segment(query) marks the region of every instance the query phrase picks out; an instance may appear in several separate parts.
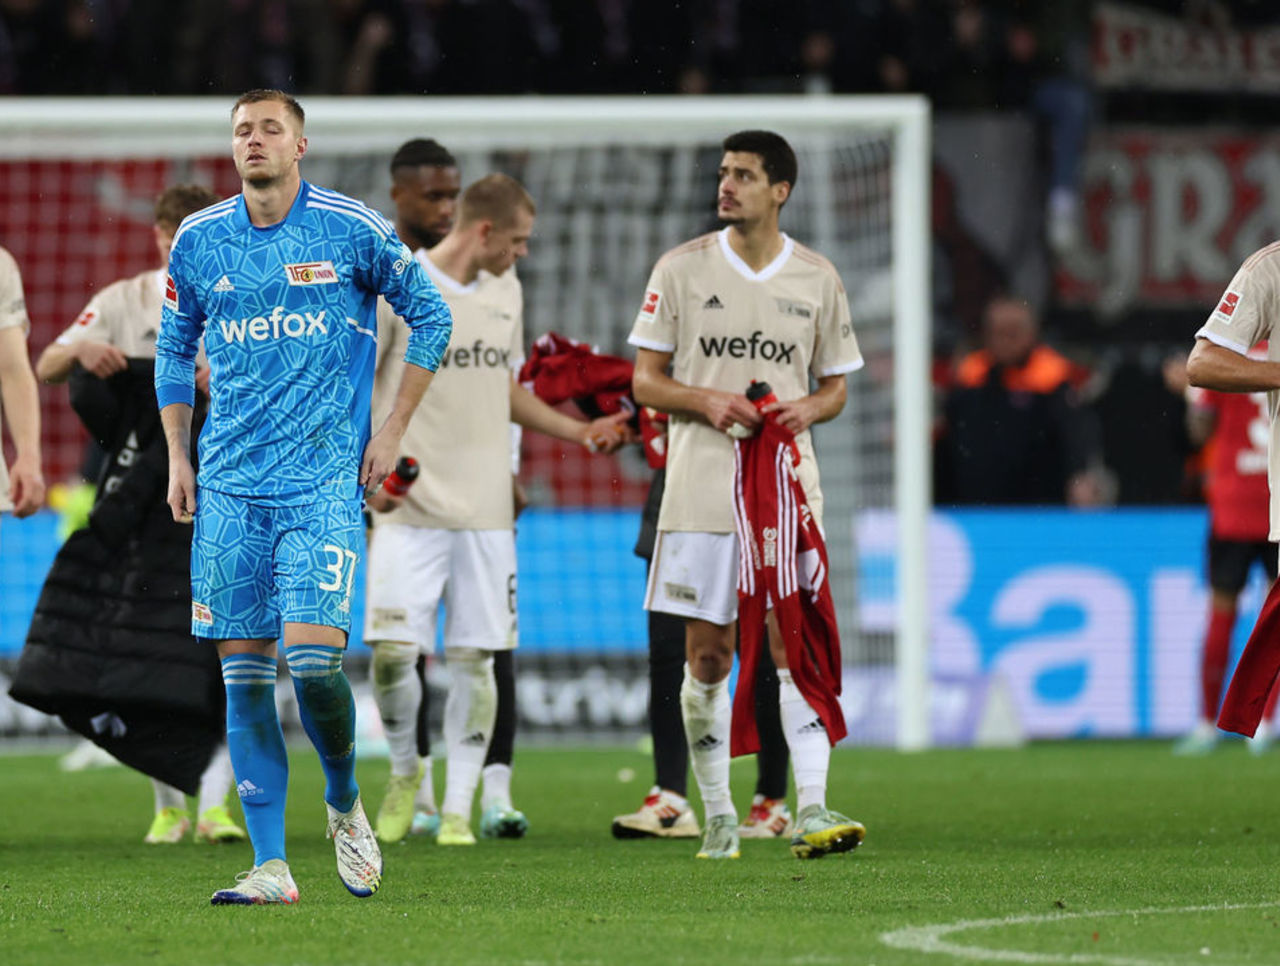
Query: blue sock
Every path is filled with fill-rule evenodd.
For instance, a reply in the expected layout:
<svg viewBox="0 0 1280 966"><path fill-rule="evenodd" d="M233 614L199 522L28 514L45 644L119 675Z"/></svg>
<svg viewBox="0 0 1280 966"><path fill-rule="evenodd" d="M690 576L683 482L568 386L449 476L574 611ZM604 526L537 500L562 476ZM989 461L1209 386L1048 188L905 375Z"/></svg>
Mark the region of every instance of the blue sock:
<svg viewBox="0 0 1280 966"><path fill-rule="evenodd" d="M325 801L338 811L347 812L354 806L359 790L354 777L355 755L355 707L349 683L342 669L343 648L314 644L301 644L287 647L285 653L297 697L302 725L319 755L326 780Z"/></svg>
<svg viewBox="0 0 1280 966"><path fill-rule="evenodd" d="M285 859L284 820L288 775L286 750L275 704L276 658L255 654L236 654L220 659L227 698L227 734L228 746L249 836L255 852L255 866L272 859Z"/></svg>

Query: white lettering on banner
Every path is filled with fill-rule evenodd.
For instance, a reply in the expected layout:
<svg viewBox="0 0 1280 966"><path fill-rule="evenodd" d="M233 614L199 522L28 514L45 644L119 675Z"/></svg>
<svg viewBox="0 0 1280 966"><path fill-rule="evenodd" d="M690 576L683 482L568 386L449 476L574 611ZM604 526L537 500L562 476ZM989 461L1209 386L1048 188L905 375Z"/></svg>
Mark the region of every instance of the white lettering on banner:
<svg viewBox="0 0 1280 966"><path fill-rule="evenodd" d="M1063 565L1035 568L1013 578L1003 587L993 603L991 621L994 630L1015 630L1035 626L1054 607L1073 607L1082 613L1082 625L1078 630L1029 636L1012 642L996 658L991 670L1003 673L1024 721L1038 721L1038 733L1068 736L1080 733L1117 736L1134 734L1137 723L1134 696L1134 642L1136 638L1135 601L1122 579L1097 567ZM1041 696L1039 686L1042 676L1054 672L1076 672L1083 672L1083 687L1067 701L1051 701Z"/></svg>
<svg viewBox="0 0 1280 966"><path fill-rule="evenodd" d="M1201 702L1198 681L1208 595L1203 583L1193 571L1166 569L1155 570L1150 581L1151 639L1159 645L1151 649L1148 673L1152 730L1159 734L1184 734L1195 724ZM1256 605L1250 607L1246 593L1241 614L1256 613ZM1185 619L1189 609L1199 617L1194 620Z"/></svg>
<svg viewBox="0 0 1280 966"><path fill-rule="evenodd" d="M935 514L929 521L930 572L929 597L934 638L937 644L933 660L933 673L960 676L977 675L983 670L982 654L976 630L956 610L969 592L974 580L974 554L967 534L953 521Z"/></svg>
<svg viewBox="0 0 1280 966"><path fill-rule="evenodd" d="M1217 244L1216 234L1229 215L1232 197L1229 177L1218 159L1208 152L1190 152L1184 155L1165 154L1152 158L1149 166L1152 198L1151 272L1159 281L1174 280L1186 273L1196 278L1229 278L1234 268ZM1184 200L1190 196L1198 202L1189 208Z"/></svg>
<svg viewBox="0 0 1280 966"><path fill-rule="evenodd" d="M1246 137L1217 132L1198 133L1194 140L1178 132L1111 128L1093 139L1083 167L1085 241L1064 254L1057 285L1064 304L1096 306L1105 317L1117 318L1134 304L1194 306L1205 310L1219 299L1225 282L1244 259L1280 234L1280 141L1273 137Z"/></svg>
<svg viewBox="0 0 1280 966"><path fill-rule="evenodd" d="M246 338L255 341L264 341L271 339L308 337L327 334L327 327L324 322L326 313L322 309L316 316L309 312L300 313L288 313L284 307L277 306L266 316L217 321L226 342L245 342Z"/></svg>
<svg viewBox="0 0 1280 966"><path fill-rule="evenodd" d="M1093 22L1094 47L1093 78L1100 86L1116 88L1135 86L1173 90L1220 91L1237 89L1272 92L1280 81L1280 31L1266 27L1235 29L1220 26L1210 30L1188 20L1137 7L1103 2L1094 9Z"/></svg>
<svg viewBox="0 0 1280 966"><path fill-rule="evenodd" d="M585 723L600 727L613 725L636 726L646 721L649 689L647 678L641 675L628 680L622 676L607 674L602 668L595 667L574 678L552 679L535 672L522 671L517 682L521 715L533 725L571 727Z"/></svg>

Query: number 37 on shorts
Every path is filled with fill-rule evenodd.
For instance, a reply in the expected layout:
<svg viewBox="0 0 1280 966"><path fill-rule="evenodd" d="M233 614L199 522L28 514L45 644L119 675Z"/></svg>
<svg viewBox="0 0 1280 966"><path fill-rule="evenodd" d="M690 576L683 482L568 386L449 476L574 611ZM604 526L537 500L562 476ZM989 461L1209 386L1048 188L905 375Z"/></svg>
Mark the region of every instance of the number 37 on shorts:
<svg viewBox="0 0 1280 966"><path fill-rule="evenodd" d="M261 506L223 494L201 492L192 547L192 597L201 607L193 612L193 634L209 638L277 638L285 622L309 623L349 630L351 604L365 539L359 501L331 501L298 506Z"/></svg>

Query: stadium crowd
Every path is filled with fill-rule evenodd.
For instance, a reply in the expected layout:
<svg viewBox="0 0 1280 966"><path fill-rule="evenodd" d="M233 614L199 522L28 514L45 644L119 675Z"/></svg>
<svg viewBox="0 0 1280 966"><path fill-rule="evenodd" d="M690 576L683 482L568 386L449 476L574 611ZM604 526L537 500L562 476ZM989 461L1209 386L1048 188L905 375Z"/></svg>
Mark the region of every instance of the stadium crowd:
<svg viewBox="0 0 1280 966"><path fill-rule="evenodd" d="M149 0L2 0L0 15L0 92L22 94L227 94L255 86L273 86L303 94L423 94L795 92L814 89L847 92L922 92L946 108L1028 106L1045 78L1085 73L1089 3L1043 4L1020 0L860 0L836 4L817 0L355 0L186 0L164 4Z"/></svg>

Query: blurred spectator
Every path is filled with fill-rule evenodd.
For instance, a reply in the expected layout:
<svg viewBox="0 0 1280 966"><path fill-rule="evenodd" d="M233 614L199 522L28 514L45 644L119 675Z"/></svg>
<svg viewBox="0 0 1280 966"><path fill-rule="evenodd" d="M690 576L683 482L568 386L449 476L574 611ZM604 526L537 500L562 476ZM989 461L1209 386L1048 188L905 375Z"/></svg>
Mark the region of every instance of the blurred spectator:
<svg viewBox="0 0 1280 966"><path fill-rule="evenodd" d="M935 317L935 340L951 347L966 341L970 344L980 338L986 308L995 295L1006 290L1006 271L1002 262L985 247L964 222L958 207L956 182L942 165L935 163L932 168L931 234L933 245L933 269Z"/></svg>
<svg viewBox="0 0 1280 966"><path fill-rule="evenodd" d="M1091 412L1079 403L1076 387L1084 374L1062 355L1040 341L1038 323L1030 305L1021 300L1001 295L987 305L983 327L984 347L963 357L957 366L943 403L943 423L937 445L935 493L937 503L978 504L1062 504L1092 506L1110 502L1110 486L1098 460L1097 429Z"/></svg>
<svg viewBox="0 0 1280 966"><path fill-rule="evenodd" d="M812 28L802 43L802 56L808 73L827 78L831 89L836 92L935 93L939 51L947 41L949 28L945 12L935 0L847 0L837 3L809 0L809 18Z"/></svg>
<svg viewBox="0 0 1280 966"><path fill-rule="evenodd" d="M1080 242L1081 220L1079 193L1082 162L1093 111L1090 71L1089 39L1092 10L1092 0L1068 3L1046 3L1039 0L1010 0L1011 11L1007 34L1008 58L1001 106L1022 106L1031 111L1043 127L1048 161L1048 181L1046 215L1046 239L1053 250L1059 254L1071 250Z"/></svg>
<svg viewBox="0 0 1280 966"><path fill-rule="evenodd" d="M91 0L0 0L0 93L19 94L68 94L98 91L109 94L110 88L99 84L106 68L104 44L108 36L108 5Z"/></svg>
<svg viewBox="0 0 1280 966"><path fill-rule="evenodd" d="M1157 505L1188 502L1197 499L1192 443L1187 432L1185 350L1171 351L1155 344L1136 349L1114 349L1104 354L1089 384L1090 403L1100 426L1103 460L1117 478L1117 503L1129 505Z"/></svg>
<svg viewBox="0 0 1280 966"><path fill-rule="evenodd" d="M176 47L174 79L176 93L193 94L233 93L256 88L297 89L297 46L319 23L303 15L316 13L316 6L303 0L186 0L185 15L174 24L173 41Z"/></svg>
<svg viewBox="0 0 1280 966"><path fill-rule="evenodd" d="M554 37L555 64L547 79L550 91L558 93L704 93L709 90L713 38L704 35L696 46L693 40L694 22L703 23L704 0L520 0L521 5L546 4L548 36Z"/></svg>
<svg viewBox="0 0 1280 966"><path fill-rule="evenodd" d="M342 36L351 40L341 72L339 93L354 95L399 94L489 94L530 92L540 86L542 68L558 48L558 38L549 19L548 0L333 0L330 5Z"/></svg>
<svg viewBox="0 0 1280 966"><path fill-rule="evenodd" d="M999 106L1001 85L1008 56L1006 47L1004 22L991 5L980 0L951 0L950 37L933 52L933 60L938 64L939 79L932 101L939 110L990 110Z"/></svg>

